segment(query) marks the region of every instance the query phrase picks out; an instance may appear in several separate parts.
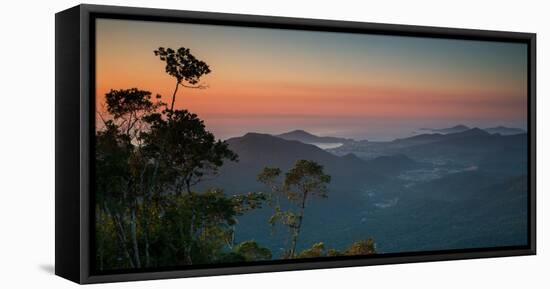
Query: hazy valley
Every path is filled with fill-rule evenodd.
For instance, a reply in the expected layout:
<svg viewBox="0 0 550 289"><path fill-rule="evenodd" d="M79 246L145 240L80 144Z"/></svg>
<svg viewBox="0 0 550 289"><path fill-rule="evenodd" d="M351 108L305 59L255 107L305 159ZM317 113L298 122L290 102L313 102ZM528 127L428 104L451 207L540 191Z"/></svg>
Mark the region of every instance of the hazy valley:
<svg viewBox="0 0 550 289"><path fill-rule="evenodd" d="M220 187L230 192L266 191L265 186L255 180L258 172L265 166L279 167L284 171L290 168L297 159L313 160L324 166L326 173L332 176L328 199L309 201L300 246L305 249L321 239L331 247L340 248L357 239L374 238L380 253L484 247L525 244L526 240L527 188L527 132L501 127L499 132L458 126L452 129L384 142L375 142L335 137L321 137L299 130L279 135L252 133L227 140L230 148L239 155L239 162L225 163L217 177L201 184L201 189ZM263 208L240 218L236 238L240 240L254 239L269 247L275 254L282 252L286 241L283 234L273 233L283 227L268 228L264 225L272 213L272 208ZM333 147L322 147L331 143Z"/></svg>

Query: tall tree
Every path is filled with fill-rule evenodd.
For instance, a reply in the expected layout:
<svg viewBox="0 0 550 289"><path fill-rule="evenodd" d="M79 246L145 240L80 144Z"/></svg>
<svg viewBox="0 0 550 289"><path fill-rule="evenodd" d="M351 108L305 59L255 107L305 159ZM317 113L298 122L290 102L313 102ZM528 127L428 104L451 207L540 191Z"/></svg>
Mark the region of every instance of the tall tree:
<svg viewBox="0 0 550 289"><path fill-rule="evenodd" d="M332 177L324 173L322 166L313 161L305 160L298 160L290 170L285 175L283 185L277 185L277 179L281 173L281 169L265 167L258 177L259 181L269 186L274 194L282 194L293 204L297 207L298 211L294 213L293 209L283 210L280 205L276 206L274 214L270 220L273 225L275 222L280 221L290 229L291 233L291 242L289 250L287 254L290 259L296 257L296 248L303 222L308 197L315 196L323 198L327 198L328 190L327 186Z"/></svg>
<svg viewBox="0 0 550 289"><path fill-rule="evenodd" d="M193 55L191 53L189 48L181 47L176 50L169 48L160 47L156 50L154 50L154 54L160 58L160 60L166 62L165 72L177 79L171 102L170 111L174 110L175 99L179 86L182 86L186 88L201 89L207 87L199 83L202 76L211 72L210 67L204 62L198 59Z"/></svg>
<svg viewBox="0 0 550 289"><path fill-rule="evenodd" d="M215 139L214 135L206 130L203 121L198 118L196 114L191 113L186 110L174 110L175 99L179 86L202 89L207 86L200 84L201 77L211 72L209 65L195 57L188 48L182 47L176 50L169 48L160 47L153 52L160 60L165 62L165 72L176 79L176 85L172 97L170 108L160 113L155 114L148 118L148 122L151 126L151 132L145 139L149 140L149 148L154 147L158 153L156 167L160 156L164 157L166 172L174 174L169 176L176 181L173 189L181 191L180 187L182 183L187 192L191 192L191 187L199 182L206 176L216 174L224 159L237 160L237 156L228 149L225 142Z"/></svg>
<svg viewBox="0 0 550 289"><path fill-rule="evenodd" d="M220 140L216 140L214 135L206 130L204 123L197 115L185 110L167 110L147 115L144 119L148 130L141 132L142 149L144 156L153 162L153 181L165 195L162 199L165 204L161 209L167 212L164 216L162 226L171 234L162 238L162 243L170 245L172 256L177 256L178 260L173 261L185 264L196 264L215 258L215 254L233 232L232 228L235 223L232 216L223 217L208 209L217 208L222 212L233 212L227 209L231 202L223 197L223 193L215 192L198 193L192 192L192 188L206 177L215 176L225 160L236 161L238 156L229 149L227 143ZM221 228L229 225L231 228ZM229 205L222 207L224 203Z"/></svg>
<svg viewBox="0 0 550 289"><path fill-rule="evenodd" d="M132 88L131 89L111 90L106 94L106 101L107 111L110 116L108 120L101 116L104 128L96 134L96 169L98 176L95 181L98 188L98 202L112 219L116 230L120 246L131 268L138 268L142 266L138 235L138 212L140 205L146 198L146 191L144 185L144 178L148 161L142 157L140 141L144 117L154 112L162 104L160 101L152 102L150 92Z"/></svg>
<svg viewBox="0 0 550 289"><path fill-rule="evenodd" d="M109 257L104 255L105 249L110 242L116 243L119 250L119 257L122 261L120 266L124 268L136 268L135 259L128 241L126 225L124 221L124 217L127 211L126 203L131 202L132 198L127 191L127 185L131 175L128 163L132 148L129 139L120 134L118 128L113 121L106 121L103 130L96 134L95 156L96 176L95 180L96 186L96 202L98 206L104 214L101 213L96 215L96 231L99 259L104 260ZM106 228L110 221L113 225L114 236L106 234L101 234Z"/></svg>
<svg viewBox="0 0 550 289"><path fill-rule="evenodd" d="M155 101L150 92L134 88L109 91L106 95L106 115L99 113L103 125L98 125L96 133L96 239L97 243L96 260L100 269L122 269L222 262L229 260L263 260L271 258L271 252L252 241L234 246L234 234L238 216L246 212L260 207L266 198L264 194L254 192L228 197L223 191L213 188L204 192L193 192L192 187L208 176L215 176L225 161L237 161L237 156L224 141L218 140L206 128L203 122L197 115L185 110L174 110L175 99L179 86L190 88L205 88L199 81L203 75L211 72L207 64L197 59L185 48L174 50L160 48L154 53L166 62L166 72L177 80L170 108L159 109L166 106L157 94Z"/></svg>
<svg viewBox="0 0 550 289"><path fill-rule="evenodd" d="M160 113L151 114L146 119L151 131L144 133L143 139L146 152L154 159L160 162L160 169L174 192L191 192L191 188L207 177L215 176L225 160L238 161L237 155L230 149L225 141L216 140L214 135L206 129L203 121L194 114L184 110L177 110L172 113L170 118L166 118Z"/></svg>
<svg viewBox="0 0 550 289"><path fill-rule="evenodd" d="M224 258L223 251L232 240L233 236L233 227L237 222L237 217L249 210L261 207L263 198L261 194L255 193L244 194L235 196L226 196L222 190L214 189L199 193L193 192L185 194L172 194L164 197L165 204L163 208L164 212L161 232L161 244L167 251L161 261L165 265L186 265L217 262ZM242 256L244 252L236 252Z"/></svg>
<svg viewBox="0 0 550 289"><path fill-rule="evenodd" d="M296 251L296 245L302 227L306 203L308 196L317 196L322 198L326 198L328 193L327 186L331 179L331 176L324 174L323 167L315 162L306 160L298 160L295 164L286 174L284 184L284 188L289 200L298 204L299 210L298 217L293 236L292 237L290 256L294 258Z"/></svg>

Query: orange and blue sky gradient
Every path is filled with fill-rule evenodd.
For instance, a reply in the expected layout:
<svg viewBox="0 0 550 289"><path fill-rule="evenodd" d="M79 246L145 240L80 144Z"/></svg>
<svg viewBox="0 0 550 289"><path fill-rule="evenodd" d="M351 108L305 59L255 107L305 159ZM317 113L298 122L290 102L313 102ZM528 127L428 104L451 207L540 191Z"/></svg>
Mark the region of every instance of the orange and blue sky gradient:
<svg viewBox="0 0 550 289"><path fill-rule="evenodd" d="M179 109L187 109L197 114L217 137L224 139L249 132L280 133L296 129L303 129L316 134L375 140L387 140L410 135L422 127L443 127L459 124L481 127L501 125L525 128L527 123L527 44L323 32L121 20L98 19L96 29L96 105L100 111L106 93L111 89L138 88L162 95L165 102L170 100L176 80L164 72L164 64L152 52L159 47L189 47L193 55L209 64L213 72L202 78L202 83L208 85L208 89L180 89L174 105Z"/></svg>

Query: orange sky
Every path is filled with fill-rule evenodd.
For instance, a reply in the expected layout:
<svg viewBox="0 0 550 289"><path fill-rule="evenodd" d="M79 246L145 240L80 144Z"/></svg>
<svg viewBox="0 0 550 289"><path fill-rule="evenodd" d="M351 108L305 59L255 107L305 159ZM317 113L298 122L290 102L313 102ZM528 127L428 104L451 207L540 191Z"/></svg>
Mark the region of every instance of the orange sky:
<svg viewBox="0 0 550 289"><path fill-rule="evenodd" d="M100 19L97 23L96 45L96 103L101 110L105 93L110 90L135 87L161 94L165 102L169 102L176 80L164 72L164 64L152 52L160 46L175 48L188 47L195 56L209 64L213 72L201 81L210 88L204 90L180 89L176 101L176 108L184 108L196 113L220 136L226 137L251 131L267 132L292 130L297 128L335 134L346 131L346 123L341 119L353 119L354 126L358 123L388 119L394 125L409 123L437 126L457 121L474 125L502 124L525 126L527 111L527 61L526 46L520 44L432 39L284 30ZM315 125L311 125L311 119L318 119ZM242 130L235 130L236 125L243 126ZM361 135L357 130L352 135Z"/></svg>

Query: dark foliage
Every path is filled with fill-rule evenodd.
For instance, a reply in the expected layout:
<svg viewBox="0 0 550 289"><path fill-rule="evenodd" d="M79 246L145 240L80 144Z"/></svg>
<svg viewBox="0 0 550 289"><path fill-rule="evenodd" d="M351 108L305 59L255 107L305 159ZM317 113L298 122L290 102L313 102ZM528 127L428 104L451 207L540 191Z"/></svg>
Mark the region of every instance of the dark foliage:
<svg viewBox="0 0 550 289"><path fill-rule="evenodd" d="M158 47L160 48L154 51L155 56L158 56L160 60L166 62L165 72L176 79L176 85L173 94L170 109L172 112L174 108L175 98L180 85L187 88L195 88L202 89L207 87L199 84L200 78L205 75L211 72L210 67L204 62L193 56L188 48L182 47L176 50L170 48Z"/></svg>
<svg viewBox="0 0 550 289"><path fill-rule="evenodd" d="M99 270L146 268L183 265L270 260L273 256L271 251L251 239L235 245L235 229L238 224L238 217L251 211L261 208L264 202L273 200L273 195L256 192L225 192L217 188L195 191L194 186L209 178L215 178L224 162L237 162L238 158L225 141L217 140L197 115L185 110L174 110L173 106L178 86L199 88L199 79L210 72L209 65L195 58L185 47L177 50L160 48L154 53L166 62L166 72L177 79L171 107L161 110L165 105L158 94L153 100L151 92L134 88L109 91L106 95L106 116L99 114L103 123L96 132L96 211L96 264ZM301 214L294 215L289 211L284 214L294 233L291 257L295 257L294 251L308 194L326 197L330 176L323 174L323 167L314 162L302 160L285 175L284 183L277 183L277 178L282 172L278 169L265 169L259 180L272 186L273 192L282 193L301 208Z"/></svg>
<svg viewBox="0 0 550 289"><path fill-rule="evenodd" d="M159 49L154 51L155 56L159 56L160 60L166 62L165 72L176 78L179 83L185 81L192 85L198 84L201 76L211 72L210 67L204 62L193 56L188 48L182 47L176 50L169 48L160 47Z"/></svg>

